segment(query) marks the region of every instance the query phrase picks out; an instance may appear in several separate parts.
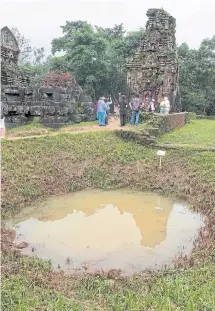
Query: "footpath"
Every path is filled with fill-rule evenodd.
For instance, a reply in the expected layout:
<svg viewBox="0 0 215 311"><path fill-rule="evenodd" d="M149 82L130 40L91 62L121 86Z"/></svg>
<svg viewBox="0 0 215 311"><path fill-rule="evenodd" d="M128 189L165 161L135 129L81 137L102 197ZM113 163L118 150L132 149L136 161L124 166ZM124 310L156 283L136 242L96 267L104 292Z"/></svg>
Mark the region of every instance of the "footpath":
<svg viewBox="0 0 215 311"><path fill-rule="evenodd" d="M15 136L17 135L15 132L12 136L9 132L8 137L6 133L6 139L9 140L16 140L29 139L41 137L54 136L66 133L73 134L88 132L97 131L105 131L118 130L123 129L120 127L120 123L119 119L115 119L114 117L110 117L109 123L107 126L103 127L97 125L77 126L69 126L62 128L55 132L48 132L44 134L41 134L38 130L38 134L34 135L24 136ZM123 127L126 129L129 127Z"/></svg>

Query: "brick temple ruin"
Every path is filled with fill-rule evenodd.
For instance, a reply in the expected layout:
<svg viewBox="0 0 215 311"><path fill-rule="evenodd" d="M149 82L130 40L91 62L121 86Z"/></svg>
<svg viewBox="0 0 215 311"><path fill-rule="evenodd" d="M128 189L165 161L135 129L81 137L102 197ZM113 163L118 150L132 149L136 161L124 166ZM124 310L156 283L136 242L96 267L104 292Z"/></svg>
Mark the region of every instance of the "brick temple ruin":
<svg viewBox="0 0 215 311"><path fill-rule="evenodd" d="M176 41L175 37L176 25L176 21L174 17L170 16L167 12L162 9L149 9L147 12L148 20L146 26L144 37L140 41L138 49L134 56L127 65L128 72L127 79L130 92L133 93L139 94L143 101L146 107L151 99L155 99L156 106L160 103L166 95L170 101L171 107L171 111L177 112L181 112L181 105L179 95L179 84L178 80L179 76L178 64L176 56Z"/></svg>
<svg viewBox="0 0 215 311"><path fill-rule="evenodd" d="M12 127L24 124L30 121L39 121L45 125L54 126L59 126L71 123L75 123L85 121L95 120L95 112L91 97L85 94L81 87L74 83L65 87L57 86L33 86L29 78L18 66L18 62L20 51L15 37L8 27L1 28L1 101L3 104L5 117L6 127Z"/></svg>

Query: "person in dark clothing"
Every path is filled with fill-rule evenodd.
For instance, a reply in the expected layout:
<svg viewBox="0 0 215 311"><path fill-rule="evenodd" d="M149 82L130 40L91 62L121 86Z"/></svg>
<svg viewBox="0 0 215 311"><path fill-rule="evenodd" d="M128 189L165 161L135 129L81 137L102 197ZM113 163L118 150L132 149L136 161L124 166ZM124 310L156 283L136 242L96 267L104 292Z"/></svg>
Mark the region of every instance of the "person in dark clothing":
<svg viewBox="0 0 215 311"><path fill-rule="evenodd" d="M126 122L127 110L127 103L126 96L124 94L120 94L119 102L120 114L120 126L125 126Z"/></svg>

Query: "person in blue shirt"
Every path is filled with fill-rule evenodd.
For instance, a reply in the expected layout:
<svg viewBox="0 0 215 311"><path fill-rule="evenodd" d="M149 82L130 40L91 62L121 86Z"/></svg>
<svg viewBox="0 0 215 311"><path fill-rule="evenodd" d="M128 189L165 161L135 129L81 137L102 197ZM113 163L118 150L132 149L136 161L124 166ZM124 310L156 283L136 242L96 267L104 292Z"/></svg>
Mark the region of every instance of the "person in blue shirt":
<svg viewBox="0 0 215 311"><path fill-rule="evenodd" d="M106 111L106 124L108 124L110 109L110 105L112 105L111 95L110 97L109 95L106 101L107 110Z"/></svg>
<svg viewBox="0 0 215 311"><path fill-rule="evenodd" d="M107 107L105 102L105 98L104 97L100 97L99 101L98 102L98 114L99 126L105 126L106 114Z"/></svg>

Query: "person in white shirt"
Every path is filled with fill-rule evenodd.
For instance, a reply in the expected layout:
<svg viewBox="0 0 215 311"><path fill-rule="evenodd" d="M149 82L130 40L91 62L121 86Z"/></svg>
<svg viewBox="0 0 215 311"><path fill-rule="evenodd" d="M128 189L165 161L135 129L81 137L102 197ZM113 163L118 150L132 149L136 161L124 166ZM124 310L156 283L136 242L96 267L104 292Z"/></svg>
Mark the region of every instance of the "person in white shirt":
<svg viewBox="0 0 215 311"><path fill-rule="evenodd" d="M3 104L1 101L0 105L1 103L1 109L0 124L0 128L1 134L0 138L5 138L5 120L4 113Z"/></svg>
<svg viewBox="0 0 215 311"><path fill-rule="evenodd" d="M167 97L164 97L164 99L165 107L164 105L165 110L165 114L169 114L170 110L170 103Z"/></svg>

